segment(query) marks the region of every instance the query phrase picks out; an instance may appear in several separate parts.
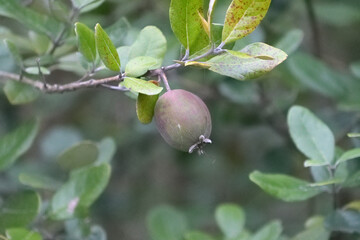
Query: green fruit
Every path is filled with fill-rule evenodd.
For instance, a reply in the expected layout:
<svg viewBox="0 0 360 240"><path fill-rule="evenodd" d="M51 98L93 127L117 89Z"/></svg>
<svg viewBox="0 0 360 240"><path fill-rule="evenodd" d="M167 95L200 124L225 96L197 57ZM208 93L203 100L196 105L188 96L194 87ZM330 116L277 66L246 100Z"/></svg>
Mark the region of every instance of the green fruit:
<svg viewBox="0 0 360 240"><path fill-rule="evenodd" d="M176 90L171 90L162 95L158 100L155 107L155 113L154 115L157 128L164 140L171 146L181 151L192 152L197 149L200 154L203 153L202 147L206 144L211 143L210 136L212 127L211 122L211 117L208 109L204 102L197 96L185 90L178 89Z"/></svg>

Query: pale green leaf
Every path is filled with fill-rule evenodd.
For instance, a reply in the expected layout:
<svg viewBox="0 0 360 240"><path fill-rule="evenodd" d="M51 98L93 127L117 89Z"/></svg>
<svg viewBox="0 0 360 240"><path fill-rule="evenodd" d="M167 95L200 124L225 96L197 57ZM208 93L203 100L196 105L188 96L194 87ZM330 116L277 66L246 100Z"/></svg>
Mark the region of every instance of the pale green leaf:
<svg viewBox="0 0 360 240"><path fill-rule="evenodd" d="M350 68L354 76L357 76L355 77L360 78L360 61L359 61L352 63L350 66Z"/></svg>
<svg viewBox="0 0 360 240"><path fill-rule="evenodd" d="M335 184L338 184L343 182L344 180L345 179L336 178L332 178L334 179L330 179L325 181L313 183L310 184L311 187L324 186Z"/></svg>
<svg viewBox="0 0 360 240"><path fill-rule="evenodd" d="M111 161L115 154L116 150L116 144L113 138L109 137L107 137L103 139L97 144L99 151L97 162L98 163L108 163Z"/></svg>
<svg viewBox="0 0 360 240"><path fill-rule="evenodd" d="M141 30L136 40L131 47L129 54L129 59L132 59L136 57L142 56L146 56L151 57L157 59L161 63L164 56L166 52L167 46L166 38L163 34L157 27L153 26L148 26Z"/></svg>
<svg viewBox="0 0 360 240"><path fill-rule="evenodd" d="M148 95L156 95L160 93L163 89L162 87L157 86L151 82L140 79L128 77L126 77L120 84L120 86L123 86L134 92L141 93Z"/></svg>
<svg viewBox="0 0 360 240"><path fill-rule="evenodd" d="M239 80L243 80L255 78L260 76L272 70L273 69L287 58L287 56L284 52L279 49L270 46L263 43L254 43L249 45L243 49L239 52L232 51L228 51L220 55L214 57L205 63L211 66L210 67L209 70L216 72L220 74L234 78Z"/></svg>
<svg viewBox="0 0 360 240"><path fill-rule="evenodd" d="M57 161L58 163L63 169L68 170L79 168L89 165L90 165L96 161L98 157L99 152L98 148L96 144L90 141L83 141L72 146L64 151L57 157Z"/></svg>
<svg viewBox="0 0 360 240"><path fill-rule="evenodd" d="M11 229L6 229L6 235L8 239L9 240L42 240L42 236L37 232L28 230L23 228L9 228Z"/></svg>
<svg viewBox="0 0 360 240"><path fill-rule="evenodd" d="M302 42L304 37L304 32L300 29L293 29L285 34L274 46L284 51L285 52L289 55L296 51L298 49Z"/></svg>
<svg viewBox="0 0 360 240"><path fill-rule="evenodd" d="M74 7L80 10L82 13L90 11L96 8L102 4L105 0L71 0Z"/></svg>
<svg viewBox="0 0 360 240"><path fill-rule="evenodd" d="M336 165L337 165L344 162L352 159L359 158L360 156L360 148L357 148L347 151L341 155L341 157L336 161Z"/></svg>
<svg viewBox="0 0 360 240"><path fill-rule="evenodd" d="M280 237L282 230L282 225L280 221L275 220L270 222L264 226L253 235L250 239L251 240L278 240Z"/></svg>
<svg viewBox="0 0 360 240"><path fill-rule="evenodd" d="M201 17L203 13L203 0L171 0L169 15L170 19L171 27L175 35L184 47L189 50L190 55L201 50L209 45L209 38L202 24Z"/></svg>
<svg viewBox="0 0 360 240"><path fill-rule="evenodd" d="M19 192L11 196L7 199L5 201L2 205L0 209L0 230L8 228L25 227L31 223L35 219L38 214L40 210L41 200L39 194L33 191L27 191L25 192Z"/></svg>
<svg viewBox="0 0 360 240"><path fill-rule="evenodd" d="M126 36L128 35L129 31L131 28L129 21L124 17L121 17L115 22L111 25L105 29L105 30L112 41L116 47L120 46L124 44L124 40L126 40ZM122 65L123 63L121 56L120 58Z"/></svg>
<svg viewBox="0 0 360 240"><path fill-rule="evenodd" d="M78 48L79 50L88 61L93 62L95 61L96 57L96 50L95 35L94 31L93 31L84 24L79 22L78 22L76 23L75 24L75 31L77 38L78 44Z"/></svg>
<svg viewBox="0 0 360 240"><path fill-rule="evenodd" d="M255 171L250 174L250 180L257 184L259 187L269 194L273 196L288 202L295 201L300 201L305 200L314 196L320 193L322 189L315 187L311 187L309 182L304 181L293 177L281 174L265 174L258 171Z"/></svg>
<svg viewBox="0 0 360 240"><path fill-rule="evenodd" d="M12 1L6 0L0 0L0 15L15 19L24 25L28 28L37 32L42 33L50 37L55 37L60 31L61 27L61 23L54 19L50 17L39 13L35 11L30 8L24 7L18 1L10 0Z"/></svg>
<svg viewBox="0 0 360 240"><path fill-rule="evenodd" d="M95 29L95 35L96 47L99 54L100 58L106 67L111 70L119 72L120 70L120 61L119 56L116 49L114 45L107 34L102 28L100 24L96 24Z"/></svg>
<svg viewBox="0 0 360 240"><path fill-rule="evenodd" d="M340 28L353 24L360 21L360 7L353 6L350 4L345 4L341 2L335 2L318 2L314 3L315 12L320 21L334 26Z"/></svg>
<svg viewBox="0 0 360 240"><path fill-rule="evenodd" d="M306 229L303 231L295 235L291 240L307 240L311 239L322 240L329 240L330 234L330 232L326 229L325 228L323 222L324 222L323 217L313 217L306 221Z"/></svg>
<svg viewBox="0 0 360 240"><path fill-rule="evenodd" d="M4 91L6 96L10 103L14 105L23 104L31 102L35 100L39 97L40 93L38 90L31 86L27 84L21 82L9 80L10 81L7 81L4 87Z"/></svg>
<svg viewBox="0 0 360 240"><path fill-rule="evenodd" d="M228 9L226 13L223 31L222 34L222 43L228 43L233 42L244 37L254 31L266 14L270 5L271 0L233 0Z"/></svg>
<svg viewBox="0 0 360 240"><path fill-rule="evenodd" d="M337 211L333 212L326 218L325 223L326 228L330 230L331 231L339 231L349 233L360 233L360 213L359 211L347 210L335 210Z"/></svg>
<svg viewBox="0 0 360 240"><path fill-rule="evenodd" d="M359 137L360 137L360 133L349 133L348 136L352 138Z"/></svg>
<svg viewBox="0 0 360 240"><path fill-rule="evenodd" d="M55 190L59 188L61 184L61 183L54 179L50 177L42 175L30 173L21 173L19 176L19 180L22 184L33 188L49 190Z"/></svg>
<svg viewBox="0 0 360 240"><path fill-rule="evenodd" d="M149 70L153 70L158 68L161 67L161 60L152 57L146 56L140 56L132 59L128 62L126 66L125 71L126 76L131 77L139 77L143 75Z"/></svg>
<svg viewBox="0 0 360 240"><path fill-rule="evenodd" d="M25 72L29 74L35 75L39 75L41 70L42 75L43 74L44 75L48 75L50 74L50 70L49 69L44 67L40 67L40 71L39 72L39 68L37 67L27 67L26 69L25 67Z"/></svg>
<svg viewBox="0 0 360 240"><path fill-rule="evenodd" d="M244 227L245 221L245 214L242 208L235 204L227 203L229 204L223 204L218 207L217 208L215 214L215 218L218 225L225 236L230 239L237 237L242 231Z"/></svg>
<svg viewBox="0 0 360 240"><path fill-rule="evenodd" d="M346 180L343 185L343 187L356 187L360 185L360 171L358 171L356 172L346 179ZM342 166L341 164L340 166Z"/></svg>
<svg viewBox="0 0 360 240"><path fill-rule="evenodd" d="M109 181L111 168L109 164L104 164L97 166L93 166L72 171L69 179L55 194L50 204L50 217L55 220L62 220L72 218L76 216L81 217L101 194L107 185L108 181Z"/></svg>
<svg viewBox="0 0 360 240"><path fill-rule="evenodd" d="M353 201L347 204L342 208L344 209L349 209L356 210L360 212L360 202L359 200L357 201Z"/></svg>
<svg viewBox="0 0 360 240"><path fill-rule="evenodd" d="M0 170L6 169L12 164L23 154L29 149L33 142L38 131L38 125L39 125L37 121L31 121L21 126L12 132L0 138Z"/></svg>
<svg viewBox="0 0 360 240"><path fill-rule="evenodd" d="M306 160L304 163L304 167L320 166L324 166L329 164L328 163L323 161L324 160Z"/></svg>
<svg viewBox="0 0 360 240"><path fill-rule="evenodd" d="M159 94L155 95L147 95L140 93L138 94L136 105L136 110L139 121L144 124L148 124L151 123L152 120L154 115L154 109L157 101L159 97Z"/></svg>
<svg viewBox="0 0 360 240"><path fill-rule="evenodd" d="M172 207L166 206L160 206L151 210L147 216L147 228L149 233L152 240L182 240L183 236L187 229L187 222L184 215L180 212Z"/></svg>
<svg viewBox="0 0 360 240"><path fill-rule="evenodd" d="M29 31L28 35L31 42L32 50L34 50L39 56L44 55L50 46L51 42L48 36L44 35L45 34L40 34L33 31Z"/></svg>
<svg viewBox="0 0 360 240"><path fill-rule="evenodd" d="M333 164L334 160L335 146L335 140L333 134L326 124L324 123L306 108L299 106L294 106L289 110L287 120L291 137L298 149L306 156L311 159L315 159L324 163Z"/></svg>

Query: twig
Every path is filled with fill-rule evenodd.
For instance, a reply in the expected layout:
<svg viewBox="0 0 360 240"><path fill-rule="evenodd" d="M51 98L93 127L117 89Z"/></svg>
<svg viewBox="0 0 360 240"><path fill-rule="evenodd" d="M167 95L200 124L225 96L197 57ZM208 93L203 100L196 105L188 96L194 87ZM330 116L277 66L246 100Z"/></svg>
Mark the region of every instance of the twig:
<svg viewBox="0 0 360 240"><path fill-rule="evenodd" d="M51 84L37 80L35 80L25 77L20 78L20 75L17 74L0 71L0 80L6 81L11 80L21 82L30 85L44 93L61 93L65 92L72 91L84 88L90 88L100 86L111 89L116 90L123 91L127 91L127 89L121 88L107 84L114 82L120 82L127 76L124 74L118 75L106 78L98 79L91 79L86 81L82 81L91 75L91 73L84 76L78 80L71 83L61 85L59 84ZM195 61L211 55L218 55L226 51L219 47L211 49L205 53L201 55L185 61L181 63L177 63L162 67L158 69L148 71L148 72L141 77L147 77L160 76L163 80L165 86L167 90L170 90L170 87L165 78L164 81L165 72L174 69L179 68L184 66L186 62L191 61ZM97 68L93 71L96 72Z"/></svg>
<svg viewBox="0 0 360 240"><path fill-rule="evenodd" d="M321 57L322 55L321 43L320 40L319 27L315 13L312 0L305 0L305 2L307 10L309 17L312 33L313 40L314 46L314 53L317 57Z"/></svg>

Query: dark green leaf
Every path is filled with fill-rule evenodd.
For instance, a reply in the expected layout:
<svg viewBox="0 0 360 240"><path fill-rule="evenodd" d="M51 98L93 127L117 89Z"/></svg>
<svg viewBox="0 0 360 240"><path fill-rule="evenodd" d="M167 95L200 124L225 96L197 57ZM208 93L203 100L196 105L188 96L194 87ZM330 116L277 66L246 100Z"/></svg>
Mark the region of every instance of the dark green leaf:
<svg viewBox="0 0 360 240"><path fill-rule="evenodd" d="M184 237L184 240L213 240L215 239L211 236L202 232L196 231L190 231L192 232L187 232Z"/></svg>
<svg viewBox="0 0 360 240"><path fill-rule="evenodd" d="M29 186L33 188L51 190L55 190L59 188L61 184L61 183L57 181L52 178L47 176L30 173L21 173L19 176L19 181L24 185Z"/></svg>
<svg viewBox="0 0 360 240"><path fill-rule="evenodd" d="M139 94L137 100L136 106L136 110L138 118L141 123L146 124L151 123L152 120L154 115L154 109L157 101L159 97L159 94L155 95L147 95L140 93Z"/></svg>
<svg viewBox="0 0 360 240"><path fill-rule="evenodd" d="M11 54L14 60L21 69L23 65L22 58L18 50L18 49L14 43L9 40L5 39L4 42Z"/></svg>
<svg viewBox="0 0 360 240"><path fill-rule="evenodd" d="M37 121L31 121L21 126L12 132L0 138L0 170L7 168L16 161L18 157L25 153L30 147L35 138L38 131L38 125L39 125Z"/></svg>
<svg viewBox="0 0 360 240"><path fill-rule="evenodd" d="M75 25L75 30L78 42L78 49L89 62L94 62L96 58L96 48L95 37L95 33L83 23L77 22Z"/></svg>
<svg viewBox="0 0 360 240"><path fill-rule="evenodd" d="M120 83L120 85L125 87L135 92L142 93L148 95L155 95L159 94L162 90L164 88L154 85L152 82L139 79L135 78L126 77L123 82Z"/></svg>
<svg viewBox="0 0 360 240"><path fill-rule="evenodd" d="M286 59L287 55L282 51L270 46L263 43L254 43L249 45L243 49L239 52L232 51L228 51L225 53L214 57L205 63L209 69L220 74L234 78L239 80L243 80L255 78L260 76L270 71Z"/></svg>
<svg viewBox="0 0 360 240"><path fill-rule="evenodd" d="M70 178L55 194L50 205L50 217L55 220L62 220L72 218L76 216L82 216L103 191L108 183L110 176L110 167L107 163L102 165L79 169L71 172Z"/></svg>
<svg viewBox="0 0 360 240"><path fill-rule="evenodd" d="M358 171L356 172L346 179L346 180L343 185L343 187L356 187L360 185L360 171Z"/></svg>
<svg viewBox="0 0 360 240"><path fill-rule="evenodd" d="M81 10L82 13L90 11L96 8L102 4L105 0L71 0L73 4L74 7L80 10Z"/></svg>
<svg viewBox="0 0 360 240"><path fill-rule="evenodd" d="M331 164L334 162L335 141L333 134L326 124L325 124L306 108L299 106L294 106L289 110L288 117L288 122L290 134L292 139L299 150L310 159L315 159L324 163Z"/></svg>
<svg viewBox="0 0 360 240"><path fill-rule="evenodd" d="M6 229L6 235L9 240L42 240L42 236L37 232L26 230L28 229L20 228L9 228L11 229Z"/></svg>
<svg viewBox="0 0 360 240"><path fill-rule="evenodd" d="M197 52L201 50L209 45L209 38L202 24L200 16L203 16L203 0L172 0L170 6L169 15L170 19L171 27L175 35L184 47L189 50L190 54Z"/></svg>
<svg viewBox="0 0 360 240"><path fill-rule="evenodd" d="M151 57L157 59L161 63L164 56L166 52L167 46L166 39L161 31L157 27L153 26L148 26L141 30L136 40L131 47L129 55L129 59L132 59L136 57L142 56L146 56Z"/></svg>
<svg viewBox="0 0 360 240"><path fill-rule="evenodd" d="M159 68L161 65L161 61L158 59L152 57L146 56L140 56L132 59L127 63L125 70L126 76L131 77L139 77L143 75L149 70L153 70Z"/></svg>
<svg viewBox="0 0 360 240"><path fill-rule="evenodd" d="M280 221L274 220L276 221L272 221L264 226L253 235L250 239L251 240L278 240L280 237L282 230L282 225Z"/></svg>
<svg viewBox="0 0 360 240"><path fill-rule="evenodd" d="M296 51L298 49L302 42L304 37L304 33L302 30L298 29L293 29L285 34L274 46L284 51L285 52L289 55Z"/></svg>
<svg viewBox="0 0 360 240"><path fill-rule="evenodd" d="M50 37L56 36L60 31L61 25L58 21L53 18L41 14L32 10L32 9L21 6L18 1L0 0L0 15L15 19L16 20L23 24L28 28L33 30L39 33L42 33Z"/></svg>
<svg viewBox="0 0 360 240"><path fill-rule="evenodd" d="M245 222L245 214L242 208L235 204L229 204L231 203L227 204L223 204L218 207L217 208L215 214L215 218L218 225L222 231L225 236L230 239L237 237L242 232Z"/></svg>
<svg viewBox="0 0 360 240"><path fill-rule="evenodd" d="M326 218L325 223L326 228L327 228L332 231L338 231L350 233L360 233L360 212L356 211L348 210L336 210L336 211L332 213Z"/></svg>
<svg viewBox="0 0 360 240"><path fill-rule="evenodd" d="M182 213L171 207L167 206L160 206L155 208L150 211L147 217L147 227L152 240L182 240L183 236L187 229L187 222L185 218Z"/></svg>
<svg viewBox="0 0 360 240"><path fill-rule="evenodd" d="M99 152L97 145L95 143L88 141L84 141L74 145L68 149L67 149L58 156L57 161L58 163L63 169L68 170L79 168L89 165L93 163L97 160Z"/></svg>
<svg viewBox="0 0 360 240"><path fill-rule="evenodd" d="M295 201L300 201L305 200L314 196L320 193L321 189L317 187L311 187L309 182L304 181L293 177L281 174L265 174L258 171L255 171L250 174L250 180L256 184L262 189L269 194L273 196L288 202Z"/></svg>
<svg viewBox="0 0 360 240"><path fill-rule="evenodd" d="M31 223L39 213L41 201L40 196L36 192L32 191L23 192L17 193L8 198L3 204L0 210L0 230L3 229L19 227L25 227Z"/></svg>
<svg viewBox="0 0 360 240"><path fill-rule="evenodd" d="M108 137L103 139L98 143L99 154L98 155L97 163L109 163L112 159L116 151L116 144L113 138Z"/></svg>
<svg viewBox="0 0 360 240"><path fill-rule="evenodd" d="M31 86L27 84L21 82L9 80L10 81L7 81L4 87L4 91L7 98L11 104L16 105L21 104L25 104L31 102L35 100L39 97L40 93L38 90Z"/></svg>
<svg viewBox="0 0 360 240"><path fill-rule="evenodd" d="M102 28L100 24L96 24L95 29L95 33L96 47L99 54L100 58L106 67L113 71L115 71L119 72L120 70L120 61L119 56L116 49L114 45L107 34Z"/></svg>
<svg viewBox="0 0 360 240"><path fill-rule="evenodd" d="M228 43L233 42L244 37L252 32L260 23L266 14L270 5L271 0L233 0L228 9L226 13L223 31L222 34L222 43Z"/></svg>

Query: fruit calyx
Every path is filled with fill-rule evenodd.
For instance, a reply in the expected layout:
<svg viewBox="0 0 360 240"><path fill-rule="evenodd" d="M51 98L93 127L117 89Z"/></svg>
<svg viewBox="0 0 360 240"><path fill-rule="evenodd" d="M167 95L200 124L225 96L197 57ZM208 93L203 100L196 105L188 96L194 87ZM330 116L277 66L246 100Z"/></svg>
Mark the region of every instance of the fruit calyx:
<svg viewBox="0 0 360 240"><path fill-rule="evenodd" d="M199 140L198 142L194 144L190 147L188 152L191 153L195 150L198 149L198 154L200 155L204 154L204 152L203 148L206 144L210 144L212 143L211 139L207 138L203 135L200 135Z"/></svg>

